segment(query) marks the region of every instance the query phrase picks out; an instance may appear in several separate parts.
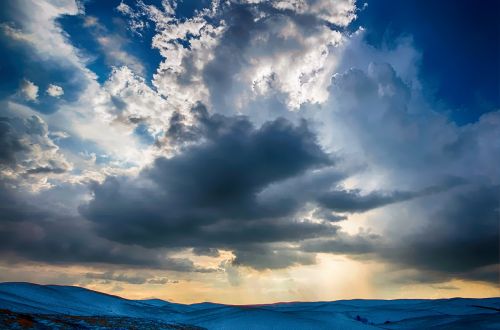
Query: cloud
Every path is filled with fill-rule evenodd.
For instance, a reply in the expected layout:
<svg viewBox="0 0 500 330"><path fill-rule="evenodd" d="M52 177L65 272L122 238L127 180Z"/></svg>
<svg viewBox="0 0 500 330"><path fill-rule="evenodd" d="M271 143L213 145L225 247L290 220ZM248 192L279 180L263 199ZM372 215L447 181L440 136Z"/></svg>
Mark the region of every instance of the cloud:
<svg viewBox="0 0 500 330"><path fill-rule="evenodd" d="M86 273L85 278L92 280L101 280L105 282L113 281L114 282L120 282L137 285L144 284L161 284L161 285L173 283L179 283L176 281L170 280L164 277L153 277L137 275L130 275L123 273L118 273L111 271L108 271L100 273Z"/></svg>
<svg viewBox="0 0 500 330"><path fill-rule="evenodd" d="M332 1L324 0L293 0L291 1L275 0L270 2L270 4L277 9L282 10L289 10L298 14L309 15L313 17L317 17L330 23L335 25L344 27L349 25L356 17L356 10L355 1L351 0Z"/></svg>
<svg viewBox="0 0 500 330"><path fill-rule="evenodd" d="M24 180L18 184L30 187L34 190L38 190L44 186L47 187L46 179L53 174L59 174L67 172L72 168L72 164L68 162L55 142L50 138L47 124L38 116L34 115L28 118L12 117L4 117L0 118L0 145L2 149L0 160L0 167L2 171L2 176L12 179L19 179L26 174L31 178Z"/></svg>
<svg viewBox="0 0 500 330"><path fill-rule="evenodd" d="M64 93L64 91L62 87L57 85L51 84L50 83L46 91L47 94L53 97L59 97L63 95Z"/></svg>
<svg viewBox="0 0 500 330"><path fill-rule="evenodd" d="M475 279L482 278L497 284L499 274L498 269L490 269L490 275L486 276L478 274L485 274L484 267L498 265L500 258L498 247L500 240L500 225L498 221L500 217L500 210L498 204L500 197L500 185L486 185L484 186L473 186L444 198L441 207L427 216L431 219L424 227L396 238L392 244L380 252L382 257L386 258L394 263L408 265L422 271L428 270L441 272L451 277L455 276L464 278Z"/></svg>
<svg viewBox="0 0 500 330"><path fill-rule="evenodd" d="M396 282L437 282L460 279L498 283L498 253L499 231L498 196L499 172L492 169L491 164L498 164L500 151L498 127L500 123L498 111L492 111L475 122L464 126L458 126L445 116L434 111L432 106L421 99L419 88L399 76L393 66L387 63L371 63L364 69L350 69L333 77L329 100L321 108L329 114L311 112L311 116L322 122L318 127L318 140L336 150L340 150L339 154L351 168L361 162L360 170L349 177L350 189L342 189L341 184L333 191L319 192L317 201L324 207L340 214L385 207L367 216L366 222L373 228L370 233L348 234L339 229L332 237L305 241L300 248L304 251L345 254L357 259L364 258L383 262L400 271L401 278L391 278ZM409 190L389 189L397 186L410 188ZM405 279L409 275L404 271L412 271L413 275ZM380 192L381 187L386 187L386 192ZM405 204L394 204L405 200Z"/></svg>
<svg viewBox="0 0 500 330"><path fill-rule="evenodd" d="M352 235L340 230L338 230L335 235L329 238L325 238L314 240L310 240L303 243L301 247L302 250L308 252L316 252L342 254L357 256L375 253L377 249L385 244L385 239L379 235L365 230L360 230L357 234Z"/></svg>
<svg viewBox="0 0 500 330"><path fill-rule="evenodd" d="M193 254L201 256L219 257L220 255L219 250L214 248L202 247L196 247L192 249Z"/></svg>
<svg viewBox="0 0 500 330"><path fill-rule="evenodd" d="M37 102L38 98L38 95L39 87L32 82L26 79L24 79L20 88L20 92L26 100L34 102Z"/></svg>
<svg viewBox="0 0 500 330"><path fill-rule="evenodd" d="M114 272L108 271L109 272L99 273L87 273L85 274L85 278L95 280L103 280L108 281L123 282L131 284L143 284L147 282L147 278L139 276L131 276L124 274L115 274Z"/></svg>
<svg viewBox="0 0 500 330"><path fill-rule="evenodd" d="M133 70L139 74L144 75L145 71L144 66L138 58L126 51L126 47L129 41L124 33L112 33L101 23L97 17L89 15L85 15L83 26L88 29L89 29L96 41L100 45L109 66L126 66Z"/></svg>
<svg viewBox="0 0 500 330"><path fill-rule="evenodd" d="M39 92L29 81L38 86L47 86L53 83L64 88L65 100L76 101L84 88L91 83L95 76L91 71L86 68L87 58L69 42L68 37L57 21L61 16L78 14L79 10L75 1L61 1L56 5L47 1L40 1L35 4L28 1L6 1L1 4L4 22L2 28L6 38L2 37L0 41L0 47L4 53L4 65L0 70L2 74L10 79L0 79L0 93L2 97L14 94L14 90L18 88L18 84L22 85L21 95L27 100L29 105L44 113L54 113L58 108L59 100L46 93Z"/></svg>
<svg viewBox="0 0 500 330"><path fill-rule="evenodd" d="M497 267L500 257L498 246L500 239L500 226L498 221L500 214L498 203L500 196L500 187L495 185L469 186L462 187L447 195L424 198L425 203L435 203L440 206L431 212L424 212L418 207L412 210L412 220L420 222L421 226L410 231L403 229L406 223L396 222L382 234L363 232L353 235L338 231L336 236L329 239L309 240L301 246L303 250L311 252L327 252L374 258L390 263L396 267L416 270L419 276L412 279L419 282L440 282L455 279L465 279L490 282L497 285L500 274Z"/></svg>
<svg viewBox="0 0 500 330"><path fill-rule="evenodd" d="M160 269L184 272L211 272L216 270L196 266L190 259L171 256L170 251L146 249L139 247L120 244L96 236L88 222L83 219L75 212L77 207L85 198L87 192L82 186L64 185L45 190L43 194L36 194L15 186L15 181L2 178L0 182L0 198L4 203L1 210L0 225L0 255L3 261L12 265L28 262L46 263L56 265L114 265L123 267Z"/></svg>
<svg viewBox="0 0 500 330"><path fill-rule="evenodd" d="M135 180L123 177L109 178L102 184L93 186L93 199L80 209L82 214L94 223L99 234L109 239L128 244L137 244L149 247L194 247L198 249L231 247L247 244L294 240L325 234L336 229L329 224L315 223L300 219L292 220L297 205L288 201L277 203L268 203L256 199L256 194L268 185L329 163L328 156L316 145L314 136L308 129L305 123L295 126L283 119L271 121L256 129L245 117L226 117L219 115L208 116L200 115L201 142L187 147L181 153L170 158L157 158L151 167L144 169Z"/></svg>
<svg viewBox="0 0 500 330"><path fill-rule="evenodd" d="M451 285L433 285L432 287L438 290L459 290L459 288L455 286Z"/></svg>
<svg viewBox="0 0 500 330"><path fill-rule="evenodd" d="M216 115L209 115L201 104L192 109L191 117L196 121L190 125L173 115L165 140L191 141L180 145L177 153L170 158L158 157L150 167L144 169L137 178L109 177L101 184L93 184L93 200L80 208L81 214L95 224L96 231L105 238L125 244L138 244L146 247L193 248L195 253L217 249L230 249L235 255L237 264L245 264L259 269L288 267L299 263L308 264L314 262L314 253L306 253L283 246L278 248L269 244L284 242L296 242L308 239L330 236L340 238L339 227L330 223L345 219L346 215L327 214L327 209L346 214L363 212L380 207L444 192L456 186L462 180L445 178L442 184L423 188L417 191L370 192L362 195L359 190L345 190L337 184L350 175L335 168L332 156L325 153L304 121L295 126L285 119L270 120L257 128L245 117ZM346 241L337 246L347 251L351 249L361 254L369 250L373 235L368 235L364 240L361 248L347 236L341 237ZM314 211L316 222L303 212L312 204L318 206ZM310 252L316 252L315 248L308 247Z"/></svg>
<svg viewBox="0 0 500 330"><path fill-rule="evenodd" d="M233 265L246 265L258 270L287 268L296 265L311 265L316 263L315 254L301 251L287 246L255 244L240 248L235 251L235 259L232 261Z"/></svg>
<svg viewBox="0 0 500 330"><path fill-rule="evenodd" d="M158 277L156 278L151 278L147 280L147 283L150 284L160 285L169 284L175 284L179 282L176 280L170 280L166 278L162 277Z"/></svg>
<svg viewBox="0 0 500 330"><path fill-rule="evenodd" d="M396 203L410 200L414 198L421 197L427 195L444 191L452 187L464 183L459 179L452 179L440 186L429 187L420 191L415 192L395 191L389 193L377 192L372 192L362 196L359 189L347 190L336 190L323 193L318 196L317 200L321 206L336 212L363 212L369 210Z"/></svg>
<svg viewBox="0 0 500 330"><path fill-rule="evenodd" d="M0 146L1 144L0 153L0 163L6 165L15 163L16 153L27 150L27 146L26 146L20 141L19 137L15 134L15 130L10 122L7 118L3 117L0 120Z"/></svg>
<svg viewBox="0 0 500 330"><path fill-rule="evenodd" d="M109 78L104 85L103 88L109 95L102 107L106 114L114 120L136 127L142 124L146 126L151 135L155 137L165 130L173 111L170 109L168 101L160 95L146 83L145 79L139 76L126 66L113 68Z"/></svg>
<svg viewBox="0 0 500 330"><path fill-rule="evenodd" d="M212 111L225 114L238 113L252 114L251 120L260 123L270 118L265 114L275 115L281 111L296 110L304 103L323 103L328 97L327 88L337 63L336 48L345 41L342 33L331 25L345 26L355 18L355 3L351 1L340 1L333 4L327 1L300 1L289 4L283 1L263 2L254 1L250 2L242 1L235 3L225 3L213 2L211 6L195 12L194 16L183 19L175 17L175 8L168 6L161 8L140 3L135 5L120 4L117 10L129 19L130 27L137 32L152 21L157 32L153 39L153 47L158 49L164 59L153 78L152 82L162 96L166 97L171 108L185 116L196 102L203 102ZM263 98L275 100L275 104L263 103Z"/></svg>

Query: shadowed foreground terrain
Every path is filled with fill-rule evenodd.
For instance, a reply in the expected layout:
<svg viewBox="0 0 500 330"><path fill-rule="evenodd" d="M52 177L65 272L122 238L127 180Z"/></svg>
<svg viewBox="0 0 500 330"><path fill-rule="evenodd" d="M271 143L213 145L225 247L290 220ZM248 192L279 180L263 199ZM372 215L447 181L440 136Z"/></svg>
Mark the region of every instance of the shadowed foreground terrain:
<svg viewBox="0 0 500 330"><path fill-rule="evenodd" d="M69 286L39 285L27 283L0 283L0 328L5 329L197 329L500 329L500 298L472 299L461 298L432 300L413 299L403 300L349 300L329 302L300 302L263 305L235 306L210 303L203 303L187 305L173 303L157 299L145 300L130 300L78 287Z"/></svg>

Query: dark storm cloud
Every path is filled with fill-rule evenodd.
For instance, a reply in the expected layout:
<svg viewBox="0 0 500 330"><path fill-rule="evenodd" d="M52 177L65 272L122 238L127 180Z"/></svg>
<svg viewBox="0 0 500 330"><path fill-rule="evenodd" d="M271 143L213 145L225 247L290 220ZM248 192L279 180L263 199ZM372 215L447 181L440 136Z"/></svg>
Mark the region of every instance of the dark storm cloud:
<svg viewBox="0 0 500 330"><path fill-rule="evenodd" d="M5 117L0 117L0 164L5 165L11 165L15 160L15 154L20 151L28 149L20 142L19 138L16 133L10 122L9 118Z"/></svg>
<svg viewBox="0 0 500 330"><path fill-rule="evenodd" d="M308 241L302 244L301 249L307 252L315 252L332 253L352 255L361 255L373 253L381 246L386 243L381 236L373 233L359 233L355 235L351 235L339 230L335 235L329 238Z"/></svg>
<svg viewBox="0 0 500 330"><path fill-rule="evenodd" d="M494 272L489 271L483 267L497 265L500 260L499 246L500 220L500 186L478 186L453 195L446 199L441 208L431 216L431 220L425 227L395 241L394 245L381 251L382 256L396 263L409 265L422 270L434 270L455 276L470 278L498 279L498 266Z"/></svg>
<svg viewBox="0 0 500 330"><path fill-rule="evenodd" d="M196 267L189 259L171 258L166 255L165 251L145 249L111 242L96 236L89 228L88 223L80 217L52 205L44 205L44 200L35 196L31 196L27 193L23 194L11 187L8 182L0 181L0 198L2 202L0 209L0 253L3 261L15 263L25 260L55 264L112 264L139 267L166 269L178 271L208 271ZM68 190L60 193L75 195L75 191ZM56 196L51 197L61 201L65 199ZM45 195L52 192L46 190Z"/></svg>
<svg viewBox="0 0 500 330"><path fill-rule="evenodd" d="M15 117L0 117L0 168L8 168L16 174L30 175L59 174L66 172L70 169L70 165L58 151L58 147L50 137L47 125L42 119L37 116L32 116L27 118Z"/></svg>
<svg viewBox="0 0 500 330"><path fill-rule="evenodd" d="M347 216L335 214L328 210L324 209L317 209L314 213L314 217L320 219L322 219L331 222L335 222L342 221L347 219Z"/></svg>
<svg viewBox="0 0 500 330"><path fill-rule="evenodd" d="M109 178L102 184L93 184L94 198L90 204L82 207L82 212L90 219L90 223L71 211L72 206L65 207L55 206L54 200L63 205L69 195L75 197L85 192L65 185L45 191L41 196L11 188L14 182L1 181L0 193L3 203L0 213L0 252L6 261L15 262L26 260L56 264L111 264L176 270L205 272L214 270L197 268L189 259L169 258L164 248L193 247L193 254L218 256L218 248L241 249L241 253L237 254L238 264L252 264L250 255L256 255L255 267L284 267L300 262L310 263L313 259L290 252L270 253L266 260L256 257L263 252L249 247L261 243L264 250L269 243L293 241L333 234L337 228L327 223L314 223L295 215L305 201L283 198L268 200L256 197L269 184L298 176L311 169L331 165L331 160L316 143L315 137L304 122L295 126L283 119L273 121L256 128L244 117L209 116L202 104L192 110L198 124L191 127L184 125L182 120L171 122L169 133L178 138L182 153L170 159L160 158L137 178ZM2 144L8 147L4 158L15 169L23 160L15 155L24 149L17 141L42 137L45 142L46 130L35 117L26 121L16 120L16 127L11 127L11 120L3 120ZM61 173L56 164L47 159L47 165L21 169L21 173L36 174ZM183 141L199 142L194 145L183 145ZM103 237L95 236L95 226Z"/></svg>
<svg viewBox="0 0 500 330"><path fill-rule="evenodd" d="M255 269L261 270L268 269L274 269L285 268L296 265L310 265L316 263L315 254L301 251L293 248L280 246L266 245L260 244L262 245L251 245L236 249L235 254L236 258L232 262L233 265L249 265Z"/></svg>
<svg viewBox="0 0 500 330"><path fill-rule="evenodd" d="M330 191L322 194L318 199L319 204L326 208L330 209L337 212L361 212L365 211L386 205L407 200L415 197L416 193L402 192L395 192L388 194L383 194L376 192L370 193L366 195L361 195L360 190L354 189L356 190L342 190Z"/></svg>
<svg viewBox="0 0 500 330"><path fill-rule="evenodd" d="M135 179L120 177L109 178L102 184L93 185L94 198L90 203L81 207L81 213L94 223L99 233L104 237L127 244L137 244L150 247L196 247L199 254L203 249L235 246L239 244L266 243L270 242L296 240L327 234L335 229L330 224L294 220L294 213L299 206L292 202L270 203L257 199L257 194L269 184L299 175L307 170L330 164L329 158L316 143L315 137L304 122L296 126L282 119L266 123L257 129L244 117L229 117L200 115L198 131L202 132L203 142L185 148L182 153L170 158L158 158L151 167L145 170Z"/></svg>
<svg viewBox="0 0 500 330"><path fill-rule="evenodd" d="M327 252L351 255L371 255L400 267L416 270L418 274L405 281L416 282L438 282L456 278L484 281L498 284L500 255L499 251L500 237L500 186L482 186L465 188L444 197L434 199L430 197L429 201L442 204L436 212L426 215L429 219L426 225L410 233L396 235L392 231L383 236L363 233L355 235L351 235L341 232L329 239L312 240L302 244L302 250L312 252Z"/></svg>
<svg viewBox="0 0 500 330"><path fill-rule="evenodd" d="M59 174L63 173L67 171L65 168L61 168L56 166L53 167L49 166L41 166L43 167L38 167L31 169L29 169L25 172L28 174L45 174L50 173Z"/></svg>
<svg viewBox="0 0 500 330"><path fill-rule="evenodd" d="M346 175L331 170L334 166L331 156L323 152L304 120L297 126L284 119L270 121L257 128L245 117L228 117L220 115L209 115L203 105L199 104L191 110L196 123L188 127L181 116L173 116L165 139L178 145L181 151L170 158L159 157L136 177L109 177L101 184L95 184L91 187L94 197L89 203L80 207L80 212L93 223L98 235L123 244L136 244L150 248L194 248L193 253L201 255L215 255L216 249L230 249L236 254L236 263L250 265L257 268L286 267L300 262L309 263L315 259L309 255L282 248L274 254L271 245L277 242L293 242L336 235L339 228L331 223L344 220L346 215L331 212L355 213L443 191L457 183L453 182L415 192L375 192L365 195L356 190L347 191L331 188ZM311 221L298 213L302 207L319 204L314 213L318 221ZM256 248L257 243L267 254ZM368 250L364 245L361 252Z"/></svg>
<svg viewBox="0 0 500 330"><path fill-rule="evenodd" d="M192 251L194 255L202 256L219 257L220 255L219 250L215 248L203 247L194 247Z"/></svg>
<svg viewBox="0 0 500 330"><path fill-rule="evenodd" d="M449 178L444 183L439 186L433 186L416 192L404 191L395 191L387 193L374 191L368 194L362 195L360 189L346 190L336 190L330 191L320 194L317 200L320 205L336 212L349 212L353 213L362 212L377 208L391 204L410 200L416 198L443 191L461 184L465 181L458 178Z"/></svg>

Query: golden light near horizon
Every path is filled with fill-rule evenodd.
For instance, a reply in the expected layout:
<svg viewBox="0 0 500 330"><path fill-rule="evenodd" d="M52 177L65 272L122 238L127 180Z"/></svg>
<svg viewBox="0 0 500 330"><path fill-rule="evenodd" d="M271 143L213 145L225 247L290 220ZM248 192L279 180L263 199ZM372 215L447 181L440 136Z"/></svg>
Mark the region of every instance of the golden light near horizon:
<svg viewBox="0 0 500 330"><path fill-rule="evenodd" d="M101 269L93 267L59 267L39 265L24 266L14 270L10 267L1 267L2 281L17 281L36 282L42 284L67 284L76 285L130 299L145 299L156 298L168 301L187 304L197 303L206 301L234 305L261 304L297 301L330 301L350 299L407 299L464 297L469 298L492 297L500 295L498 287L479 282L456 280L435 284L407 283L396 284L386 278L388 265L368 260L355 260L341 255L319 254L315 265L297 266L279 270L268 270L258 271L245 267L233 267L233 269L220 269L214 273L186 274L175 272L130 269L114 271L112 277L92 278L87 274L104 274ZM228 259L211 258L201 265L210 267ZM129 283L131 279L144 277L144 283ZM146 283L152 279L166 279L164 283ZM237 279L228 280L231 275Z"/></svg>

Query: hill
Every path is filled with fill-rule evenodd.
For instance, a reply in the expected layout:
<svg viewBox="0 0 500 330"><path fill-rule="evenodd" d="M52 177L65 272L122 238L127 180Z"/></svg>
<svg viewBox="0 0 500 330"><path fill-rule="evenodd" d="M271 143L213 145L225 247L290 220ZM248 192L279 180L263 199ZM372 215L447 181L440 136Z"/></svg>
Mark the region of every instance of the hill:
<svg viewBox="0 0 500 330"><path fill-rule="evenodd" d="M425 329L500 329L500 298L470 299L461 298L430 300L417 299L399 300L347 300L327 302L300 302L238 306L209 303L203 303L188 305L172 303L158 299L140 300L131 300L74 286L40 285L28 283L0 283L0 327L8 329L26 328L39 329L168 329Z"/></svg>

